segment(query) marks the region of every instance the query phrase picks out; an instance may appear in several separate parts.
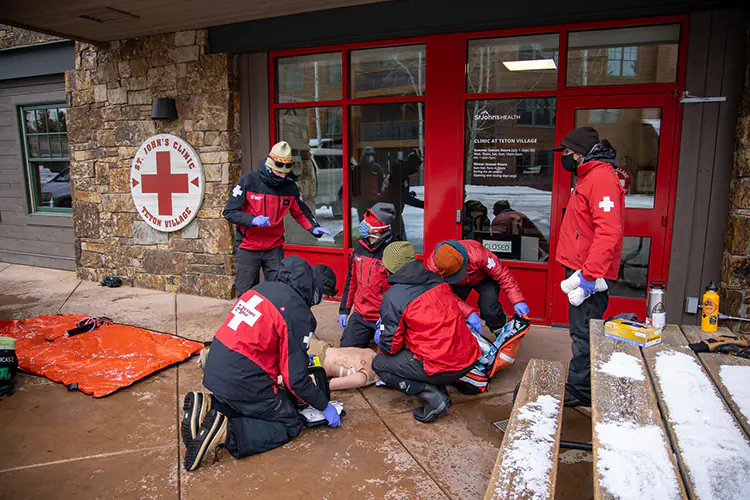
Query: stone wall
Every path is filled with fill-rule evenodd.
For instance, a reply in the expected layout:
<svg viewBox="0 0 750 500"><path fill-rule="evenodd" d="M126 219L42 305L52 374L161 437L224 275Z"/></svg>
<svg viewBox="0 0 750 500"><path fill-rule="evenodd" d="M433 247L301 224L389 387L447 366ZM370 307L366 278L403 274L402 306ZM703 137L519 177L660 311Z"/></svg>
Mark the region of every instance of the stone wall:
<svg viewBox="0 0 750 500"><path fill-rule="evenodd" d="M68 133L71 153L73 190L73 217L76 235L77 274L82 279L98 281L105 275L119 276L126 285L220 298L232 298L234 289L233 234L230 225L222 217L223 207L241 173L241 154L239 132L238 70L236 57L228 54L206 54L207 36L205 29L113 42L101 45L77 44L76 69L65 76L68 99ZM136 211L130 192L130 169L132 158L144 140L155 133L170 133L187 140L199 154L205 171L206 189L202 207L194 221L180 232L161 233L147 225ZM170 97L176 100L179 119L174 121L155 121L151 119L151 104L155 97Z"/></svg>
<svg viewBox="0 0 750 500"><path fill-rule="evenodd" d="M722 265L721 312L733 316L750 318L750 112L750 26L748 26L747 63L743 96L739 111L733 173L730 191L730 210L725 242L725 247ZM750 323L728 322L728 326L736 332L750 333Z"/></svg>
<svg viewBox="0 0 750 500"><path fill-rule="evenodd" d="M44 43L63 39L54 36L5 25L0 23L0 49Z"/></svg>

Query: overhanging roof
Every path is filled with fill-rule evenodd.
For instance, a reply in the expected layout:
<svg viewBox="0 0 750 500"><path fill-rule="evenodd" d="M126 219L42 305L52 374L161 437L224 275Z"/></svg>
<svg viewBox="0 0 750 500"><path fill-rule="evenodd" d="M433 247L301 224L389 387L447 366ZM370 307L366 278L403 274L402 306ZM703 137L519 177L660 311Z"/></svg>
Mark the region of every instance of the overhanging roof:
<svg viewBox="0 0 750 500"><path fill-rule="evenodd" d="M0 22L19 27L72 39L101 42L125 39L148 35L200 28L307 12L378 2L386 0L156 0L0 0Z"/></svg>

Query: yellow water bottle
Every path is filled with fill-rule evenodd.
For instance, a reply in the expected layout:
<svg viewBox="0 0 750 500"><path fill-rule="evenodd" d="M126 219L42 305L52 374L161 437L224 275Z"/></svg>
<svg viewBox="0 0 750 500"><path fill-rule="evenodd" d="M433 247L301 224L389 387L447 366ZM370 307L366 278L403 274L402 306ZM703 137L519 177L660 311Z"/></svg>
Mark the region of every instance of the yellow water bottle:
<svg viewBox="0 0 750 500"><path fill-rule="evenodd" d="M720 300L717 287L713 281L711 281L706 288L706 292L703 294L702 303L701 330L708 333L713 333L717 331L718 325L719 304Z"/></svg>

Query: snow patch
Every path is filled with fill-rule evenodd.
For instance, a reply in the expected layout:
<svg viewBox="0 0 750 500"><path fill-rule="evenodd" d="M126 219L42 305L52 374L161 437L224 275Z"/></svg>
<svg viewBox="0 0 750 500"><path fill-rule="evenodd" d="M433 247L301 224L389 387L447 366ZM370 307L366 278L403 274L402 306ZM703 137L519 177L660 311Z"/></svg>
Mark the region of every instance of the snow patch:
<svg viewBox="0 0 750 500"><path fill-rule="evenodd" d="M602 485L612 496L621 500L656 500L680 498L680 489L667 451L668 446L661 428L655 425L640 425L629 422L599 422L595 427L598 443L597 470L602 480Z"/></svg>
<svg viewBox="0 0 750 500"><path fill-rule="evenodd" d="M550 472L554 445L556 424L560 411L560 400L548 395L541 395L535 401L529 402L522 406L517 415L517 420L528 423L520 434L516 434L506 449L503 456L503 466L519 472L514 475L507 475L501 474L499 479L495 485L497 498L507 498L508 493L512 491L520 498L537 499L545 499L549 497L548 476Z"/></svg>
<svg viewBox="0 0 750 500"><path fill-rule="evenodd" d="M643 369L641 360L634 356L619 352L614 352L607 362L600 365L599 371L618 378L625 378L637 381L641 381L645 380Z"/></svg>
<svg viewBox="0 0 750 500"><path fill-rule="evenodd" d="M678 352L661 352L656 356L655 371L684 463L695 488L696 496L701 499L750 499L750 445L716 392L714 387L693 356Z"/></svg>
<svg viewBox="0 0 750 500"><path fill-rule="evenodd" d="M731 366L725 365L720 367L720 380L727 389L740 411L747 421L750 421L750 366Z"/></svg>

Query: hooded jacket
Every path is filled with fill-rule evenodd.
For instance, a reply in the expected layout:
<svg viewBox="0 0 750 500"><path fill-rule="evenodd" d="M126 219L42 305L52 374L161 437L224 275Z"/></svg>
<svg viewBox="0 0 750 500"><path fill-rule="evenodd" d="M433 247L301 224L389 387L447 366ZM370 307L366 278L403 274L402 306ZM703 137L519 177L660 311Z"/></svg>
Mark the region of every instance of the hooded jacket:
<svg viewBox="0 0 750 500"><path fill-rule="evenodd" d="M243 175L233 189L231 196L227 200L223 216L230 222L236 225L236 243L239 248L250 250L271 250L284 244L284 218L288 211L292 216L305 230L310 232L320 225L302 200L297 186L292 175L282 178L271 174L264 165L260 169ZM270 226L258 227L252 225L252 220L261 214L270 218Z"/></svg>
<svg viewBox="0 0 750 500"><path fill-rule="evenodd" d="M310 308L316 301L316 292L313 271L310 265L300 257L292 256L282 260L277 281L261 283L241 296L216 334L206 363L203 384L221 400L256 402L273 399L278 389L276 383L278 376L282 376L285 386L298 398L321 411L327 407L328 400L323 391L314 385L307 373L308 359L306 351L317 324Z"/></svg>
<svg viewBox="0 0 750 500"><path fill-rule="evenodd" d="M568 203L560 230L556 256L557 262L572 270L581 270L584 278L592 282L595 278L617 279L623 246L625 199L624 190L614 170L616 153L608 141L601 141L584 160L577 170L577 183Z"/></svg>
<svg viewBox="0 0 750 500"><path fill-rule="evenodd" d="M360 244L356 246L350 258L347 278L341 301L340 314L349 314L352 308L367 321L375 322L380 316L380 307L383 295L390 287L387 282L388 274L382 260L384 248L392 241L390 230L371 245L365 238L360 240Z"/></svg>
<svg viewBox="0 0 750 500"><path fill-rule="evenodd" d="M422 360L425 371L428 375L462 370L473 364L480 357L480 350L477 342L466 324L466 319L472 308L464 309L448 284L437 275L429 271L418 260L405 265L387 279L392 288L384 294L381 308L382 328L378 348L382 354L395 354L405 347L418 359Z"/></svg>
<svg viewBox="0 0 750 500"><path fill-rule="evenodd" d="M520 302L525 300L519 286L506 265L502 262L489 250L478 241L470 240L460 240L459 242L465 247L468 255L467 271L465 279L453 286L475 286L481 281L488 277L497 282L512 304ZM436 273L437 269L434 260L434 252L427 257L424 265L429 270Z"/></svg>

